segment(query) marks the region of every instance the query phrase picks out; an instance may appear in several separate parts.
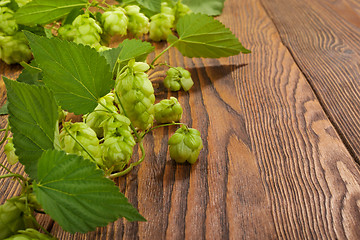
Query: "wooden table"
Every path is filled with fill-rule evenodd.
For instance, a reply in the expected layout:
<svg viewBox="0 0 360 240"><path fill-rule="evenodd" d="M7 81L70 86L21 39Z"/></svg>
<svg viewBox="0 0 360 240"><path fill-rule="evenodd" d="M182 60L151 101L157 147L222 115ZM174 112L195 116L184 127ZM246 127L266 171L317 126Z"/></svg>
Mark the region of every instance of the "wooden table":
<svg viewBox="0 0 360 240"><path fill-rule="evenodd" d="M183 121L201 131L205 146L196 165L179 165L170 159L167 149L167 140L176 127L158 129L146 137L145 145L148 155L145 161L125 177L116 180L120 188L148 221L144 223L130 223L121 219L91 233L71 235L63 232L57 224L42 215L38 217L43 225L60 239L360 239L360 55L360 2L356 0L227 0L223 13L218 19L231 29L244 45L252 50L251 54L219 59L191 59L182 57L176 49L172 49L162 60L176 66L183 66L191 71L195 84L190 92L168 93L160 82L164 74L162 69L152 75L157 99L176 95L184 108ZM20 191L19 185L9 179L1 180L0 193L1 202ZM21 67L1 64L0 73L13 79L18 75ZM4 83L0 81L0 104L4 104L6 97ZM0 129L6 126L6 117L0 119ZM158 54L167 44L156 44ZM4 162L3 146L1 146L0 159ZM11 169L21 172L22 168L17 165Z"/></svg>

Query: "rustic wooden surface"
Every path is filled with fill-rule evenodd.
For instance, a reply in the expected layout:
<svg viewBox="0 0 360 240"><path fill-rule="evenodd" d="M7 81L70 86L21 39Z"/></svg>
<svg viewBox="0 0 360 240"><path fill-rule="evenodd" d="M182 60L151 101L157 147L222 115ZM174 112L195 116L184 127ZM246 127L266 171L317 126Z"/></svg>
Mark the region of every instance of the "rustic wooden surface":
<svg viewBox="0 0 360 240"><path fill-rule="evenodd" d="M146 137L145 145L148 156L144 162L125 177L116 180L121 190L138 209L148 221L143 223L130 223L121 219L91 233L71 235L62 231L58 225L45 216L38 216L42 224L60 239L360 239L360 169L358 164L360 158L359 89L360 71L360 3L354 0L303 0L226 0L224 12L218 19L231 29L244 45L252 50L251 54L219 59L191 59L182 57L178 51L173 49L161 59L173 65L184 67L191 71L195 84L190 92L168 93L161 83L164 73L161 69L151 75L158 100L172 95L178 97L184 109L183 122L200 130L204 141L204 148L194 166L174 164L167 151L167 140L176 127L158 129ZM21 190L16 183L8 179L0 182L0 203ZM14 79L21 70L20 66L8 66L1 62L0 74ZM4 84L0 80L0 106L5 102L6 96ZM166 45L156 43L156 53L160 52ZM6 117L1 117L0 129L6 126ZM0 161L4 162L3 146L1 146ZM21 173L22 168L16 165L11 168Z"/></svg>

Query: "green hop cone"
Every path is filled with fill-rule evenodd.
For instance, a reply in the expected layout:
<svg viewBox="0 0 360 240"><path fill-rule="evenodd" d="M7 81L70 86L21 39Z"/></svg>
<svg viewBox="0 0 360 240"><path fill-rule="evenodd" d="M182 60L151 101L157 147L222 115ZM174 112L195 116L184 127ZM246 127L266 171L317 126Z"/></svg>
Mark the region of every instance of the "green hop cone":
<svg viewBox="0 0 360 240"><path fill-rule="evenodd" d="M140 36L149 32L149 25L150 27L149 19L142 13L140 13L140 7L135 5L130 5L125 7L125 10L128 17L128 30L136 36Z"/></svg>
<svg viewBox="0 0 360 240"><path fill-rule="evenodd" d="M30 228L29 228L25 230L20 230L17 234L5 239L6 240L56 240L56 238L43 234L34 229Z"/></svg>
<svg viewBox="0 0 360 240"><path fill-rule="evenodd" d="M8 138L8 141L4 148L4 151L7 157L7 159L8 163L12 165L18 162L18 157L15 153L15 148L13 142L13 138Z"/></svg>
<svg viewBox="0 0 360 240"><path fill-rule="evenodd" d="M115 92L117 93L120 99L115 99L121 102L127 115L131 121L134 126L140 129L144 130L148 129L153 126L154 116L154 104L155 100L154 91L152 84L147 75L145 71L149 69L149 65L145 63L141 62L135 62L135 60L130 60L127 66L125 66L126 69L116 80Z"/></svg>
<svg viewBox="0 0 360 240"><path fill-rule="evenodd" d="M117 112L118 108L114 105L114 93L110 93L105 96L99 99L99 103L97 107L94 110L94 111L84 116L84 119L87 125L93 129L96 133L99 138L104 137L103 128L100 126L102 122L110 117L112 113L108 111L110 110L113 112Z"/></svg>
<svg viewBox="0 0 360 240"><path fill-rule="evenodd" d="M13 35L17 32L18 28L18 26L14 18L13 17L14 13L10 8L6 7L0 7L0 36L3 35L10 36L8 35Z"/></svg>
<svg viewBox="0 0 360 240"><path fill-rule="evenodd" d="M102 150L104 166L108 169L113 168L113 171L121 171L126 165L129 161L131 157L133 152L133 148L136 143L132 134L130 126L130 120L126 117L118 113L114 113L111 117L102 122L101 126L104 128L104 142L100 145L102 145Z"/></svg>
<svg viewBox="0 0 360 240"><path fill-rule="evenodd" d="M187 91L192 87L194 83L191 77L191 76L190 72L186 70L181 67L172 67L167 71L167 75L165 79L164 80L164 86L169 89L173 91L178 91L182 88L186 91Z"/></svg>
<svg viewBox="0 0 360 240"><path fill-rule="evenodd" d="M101 153L101 148L96 134L94 130L92 130L89 126L82 122L70 123L72 122L65 122L62 130L60 134L60 146L65 152L70 153L76 154L82 156L87 159L94 161L100 166L102 166ZM87 152L87 150L93 157L94 159L91 158ZM86 151L82 148L86 148ZM74 138L77 140L75 142Z"/></svg>
<svg viewBox="0 0 360 240"><path fill-rule="evenodd" d="M32 220L24 216L24 212L26 211L25 197L14 197L7 200L4 204L0 205L0 239L4 239L14 234L19 230L24 229L28 227L33 227Z"/></svg>
<svg viewBox="0 0 360 240"><path fill-rule="evenodd" d="M75 19L72 24L72 25L76 31L76 34L73 41L77 43L91 46L95 46L99 44L101 40L102 29L97 21L89 16L88 14L82 14L75 18Z"/></svg>
<svg viewBox="0 0 360 240"><path fill-rule="evenodd" d="M162 13L160 13L151 17L149 36L153 41L157 41L166 40L168 36L172 33L172 29L174 20L174 16Z"/></svg>
<svg viewBox="0 0 360 240"><path fill-rule="evenodd" d="M170 99L166 99L162 100L154 106L155 114L155 120L159 123L168 123L180 121L182 116L183 110L180 104L176 98L174 97L170 97Z"/></svg>
<svg viewBox="0 0 360 240"><path fill-rule="evenodd" d="M101 18L104 31L112 36L117 35L126 35L127 33L128 18L124 9L120 7L116 7L118 8L112 8L109 10L103 13Z"/></svg>
<svg viewBox="0 0 360 240"><path fill-rule="evenodd" d="M0 34L0 57L5 63L10 64L19 63L23 61L28 62L32 57L32 53L28 45L28 43L26 39L24 34L22 32L18 32L14 35L10 36L1 36Z"/></svg>
<svg viewBox="0 0 360 240"><path fill-rule="evenodd" d="M174 27L174 23L175 17L172 8L168 6L168 3L164 2L162 3L161 4L161 13L156 14L151 17L149 35L151 40L157 41L166 40L168 36L172 33L172 28Z"/></svg>
<svg viewBox="0 0 360 240"><path fill-rule="evenodd" d="M61 26L58 30L58 36L62 39L69 41L74 41L75 38L77 34L77 31L74 26L70 24L68 24Z"/></svg>
<svg viewBox="0 0 360 240"><path fill-rule="evenodd" d="M188 128L185 126L180 127L171 137L168 142L169 146L170 157L179 163L189 162L191 164L195 163L203 146L200 132L197 130L192 128Z"/></svg>
<svg viewBox="0 0 360 240"><path fill-rule="evenodd" d="M173 9L175 17L174 27L179 19L180 18L188 14L192 13L191 9L186 5L182 3L180 2L182 1L178 1L175 5Z"/></svg>

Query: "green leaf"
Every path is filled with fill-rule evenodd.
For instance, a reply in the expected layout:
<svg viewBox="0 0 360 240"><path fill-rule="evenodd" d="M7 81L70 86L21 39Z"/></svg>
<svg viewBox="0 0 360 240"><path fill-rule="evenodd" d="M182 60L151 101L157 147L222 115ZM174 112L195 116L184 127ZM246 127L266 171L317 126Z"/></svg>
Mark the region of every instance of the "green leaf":
<svg viewBox="0 0 360 240"><path fill-rule="evenodd" d="M8 79L3 77L7 90L7 98L9 103L8 107L9 115L9 120L13 137L14 146L16 149L16 153L19 157L19 161L25 166L25 171L32 178L36 177L37 167L37 162L39 158L45 150L54 148L54 134L57 127L58 113L58 107L52 94L46 87L42 86L30 85Z"/></svg>
<svg viewBox="0 0 360 240"><path fill-rule="evenodd" d="M215 58L226 57L239 54L240 52L245 53L251 53L248 49L244 48L237 38L235 37L233 33L220 22L204 14L189 14L179 19L177 26L177 31L179 35L179 38L173 35L169 35L168 40L173 45L185 56L190 58L195 57Z"/></svg>
<svg viewBox="0 0 360 240"><path fill-rule="evenodd" d="M83 233L94 230L96 227L105 226L110 222L116 221L119 217L124 217L130 221L143 221L145 220L138 212L128 201L115 185L114 182L106 178L102 170L97 169L95 164L79 156L73 155L67 155L64 151L48 150L42 155L38 162L38 171L37 180L34 184L34 191L37 199L47 213L66 231L72 233L79 232Z"/></svg>
<svg viewBox="0 0 360 240"><path fill-rule="evenodd" d="M43 72L43 82L53 91L56 98L64 110L67 110L76 114L85 114L92 111L97 105L97 100L110 92L114 85L110 71L109 65L107 64L106 59L102 56L94 49L83 45L54 38L49 39L44 37L37 36L28 32L24 32L28 39L36 61Z"/></svg>
<svg viewBox="0 0 360 240"><path fill-rule="evenodd" d="M30 64L24 63L26 62L20 63L24 68L17 80L19 82L23 82L28 84L43 85L43 82L39 80L43 79L42 78L42 72L40 68L39 69L35 61L33 60Z"/></svg>
<svg viewBox="0 0 360 240"><path fill-rule="evenodd" d="M6 103L4 105L0 107L0 115L7 115L8 113L8 102L4 102Z"/></svg>
<svg viewBox="0 0 360 240"><path fill-rule="evenodd" d="M51 0L33 0L21 8L17 9L19 10L15 13L15 18L18 24L32 25L35 24L45 24L50 23L63 17L70 13L74 9L78 9L82 8L86 6L88 2L87 0L55 0L57 1Z"/></svg>
<svg viewBox="0 0 360 240"><path fill-rule="evenodd" d="M139 4L144 7L152 11L156 12L160 12L161 6L161 0L136 0L138 3Z"/></svg>
<svg viewBox="0 0 360 240"><path fill-rule="evenodd" d="M130 39L125 39L117 48L113 48L109 50L99 53L101 54L105 57L112 70L114 71L115 66L118 59L120 62L120 69L127 64L128 61L134 58L135 58L135 61L145 61L149 53L153 52L154 51L154 47L148 42L135 39L129 40Z"/></svg>
<svg viewBox="0 0 360 240"><path fill-rule="evenodd" d="M183 0L182 3L187 5L192 11L196 13L200 13L205 14L211 16L216 16L221 14L223 9L225 0L205 0L207 1L201 0Z"/></svg>

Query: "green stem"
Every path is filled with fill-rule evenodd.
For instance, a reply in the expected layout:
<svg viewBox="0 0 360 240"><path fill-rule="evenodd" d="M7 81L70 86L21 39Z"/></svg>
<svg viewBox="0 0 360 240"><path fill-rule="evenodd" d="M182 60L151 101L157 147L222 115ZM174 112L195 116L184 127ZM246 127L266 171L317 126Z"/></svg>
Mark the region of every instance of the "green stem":
<svg viewBox="0 0 360 240"><path fill-rule="evenodd" d="M130 166L124 170L120 172L115 173L110 175L109 178L114 178L122 176L130 172L133 168L134 167L140 164L145 158L145 150L143 144L142 140L141 142L140 140L140 147L142 154L141 158L136 162L130 164Z"/></svg>
<svg viewBox="0 0 360 240"><path fill-rule="evenodd" d="M173 123L164 124L153 127L147 130L142 136L142 138L144 138L146 134L147 134L151 131L155 129L168 126L179 125L186 126L187 128L187 125L183 123L177 123L173 122Z"/></svg>
<svg viewBox="0 0 360 240"><path fill-rule="evenodd" d="M0 163L0 166L10 173L13 174L13 172L4 165Z"/></svg>
<svg viewBox="0 0 360 240"><path fill-rule="evenodd" d="M27 180L21 175L19 174L13 173L9 170L7 169L2 165L4 168L10 172L11 172L10 174L0 175L0 179L11 177L15 177L16 179L23 188L24 186L24 182L25 184Z"/></svg>
<svg viewBox="0 0 360 240"><path fill-rule="evenodd" d="M90 152L83 146L84 145L80 143L70 132L66 126L65 122L64 124L63 122L63 127L67 133L72 137L70 138L73 138L75 142L79 144L82 149L83 147L83 149L95 163L97 162Z"/></svg>
<svg viewBox="0 0 360 240"><path fill-rule="evenodd" d="M153 68L154 64L159 57L160 57L173 46L174 46L177 41L176 41L172 43L165 49L151 62L150 67Z"/></svg>
<svg viewBox="0 0 360 240"><path fill-rule="evenodd" d="M8 124L5 129L6 130L1 129L4 131L5 131L5 135L3 139L0 141L0 145L4 143L7 139L9 131L9 124Z"/></svg>

